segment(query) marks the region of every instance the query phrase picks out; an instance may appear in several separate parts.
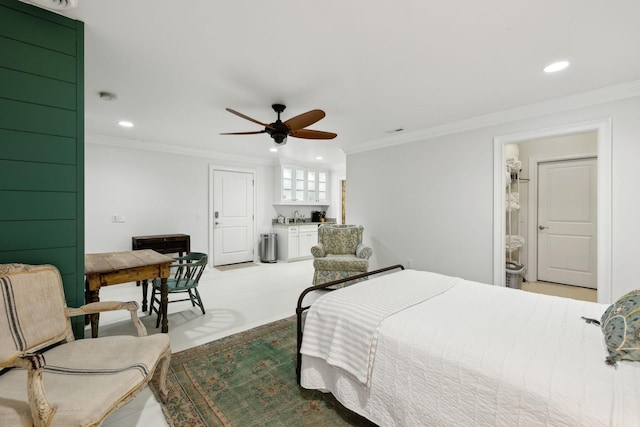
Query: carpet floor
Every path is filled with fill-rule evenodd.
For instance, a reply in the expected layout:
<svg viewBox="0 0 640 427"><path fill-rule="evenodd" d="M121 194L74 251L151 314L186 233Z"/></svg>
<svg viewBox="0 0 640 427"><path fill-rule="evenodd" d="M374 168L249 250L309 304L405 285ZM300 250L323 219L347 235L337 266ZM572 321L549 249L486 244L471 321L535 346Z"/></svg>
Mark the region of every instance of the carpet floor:
<svg viewBox="0 0 640 427"><path fill-rule="evenodd" d="M295 377L296 339L295 317L291 317L173 354L168 375L169 399L163 410L169 424L177 427L194 426L375 426L369 421L346 409L329 394L302 389L297 385ZM151 383L152 390L157 394L157 377Z"/></svg>

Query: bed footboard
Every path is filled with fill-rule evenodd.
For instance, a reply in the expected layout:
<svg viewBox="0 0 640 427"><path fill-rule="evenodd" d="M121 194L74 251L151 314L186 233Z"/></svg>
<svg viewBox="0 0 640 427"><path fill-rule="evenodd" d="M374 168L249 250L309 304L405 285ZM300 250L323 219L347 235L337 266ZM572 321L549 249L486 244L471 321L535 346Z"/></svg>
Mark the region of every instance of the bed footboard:
<svg viewBox="0 0 640 427"><path fill-rule="evenodd" d="M404 266L397 264L395 265L360 274L310 287L304 290L300 295L298 300L296 309L297 325L297 353L296 376L298 385L300 385L301 373L301 362L302 356L300 352L303 334L302 327L302 317L304 312L310 308L310 306L303 306L304 297L311 292L324 289L333 286L354 280L359 279L392 271L397 269L404 270ZM332 290L339 290L337 289L329 289Z"/></svg>

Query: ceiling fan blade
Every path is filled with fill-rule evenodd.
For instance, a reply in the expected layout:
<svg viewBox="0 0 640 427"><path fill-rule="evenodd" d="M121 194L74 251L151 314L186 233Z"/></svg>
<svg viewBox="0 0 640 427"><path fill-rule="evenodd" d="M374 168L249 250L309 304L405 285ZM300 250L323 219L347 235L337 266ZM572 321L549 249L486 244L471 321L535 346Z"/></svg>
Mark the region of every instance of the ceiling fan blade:
<svg viewBox="0 0 640 427"><path fill-rule="evenodd" d="M219 134L221 135L240 135L259 134L267 132L264 130L260 130L262 131L256 131L240 132L222 133Z"/></svg>
<svg viewBox="0 0 640 427"><path fill-rule="evenodd" d="M298 138L309 139L334 139L337 135L336 133L321 131L306 129L299 129L290 133L290 136Z"/></svg>
<svg viewBox="0 0 640 427"><path fill-rule="evenodd" d="M315 109L299 115L285 121L284 124L292 131L296 131L302 129L315 123L325 117L325 112L319 109Z"/></svg>
<svg viewBox="0 0 640 427"><path fill-rule="evenodd" d="M243 114L230 108L226 108L227 111L233 114L250 121L268 128L273 129L270 125L263 123L257 120Z"/></svg>

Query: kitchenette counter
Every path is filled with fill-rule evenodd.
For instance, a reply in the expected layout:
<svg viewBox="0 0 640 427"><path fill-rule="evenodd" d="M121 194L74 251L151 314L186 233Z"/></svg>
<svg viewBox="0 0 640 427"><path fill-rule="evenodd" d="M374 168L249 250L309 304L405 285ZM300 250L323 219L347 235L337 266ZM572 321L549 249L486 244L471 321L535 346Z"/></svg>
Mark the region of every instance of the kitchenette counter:
<svg viewBox="0 0 640 427"><path fill-rule="evenodd" d="M323 224L336 223L335 218L328 218L325 222L309 221L303 222L303 221L284 223L279 223L277 219L273 221L273 230L276 235L278 260L288 262L312 258L311 248L318 243L318 228Z"/></svg>
<svg viewBox="0 0 640 427"><path fill-rule="evenodd" d="M279 223L277 219L273 219L275 220L272 220L272 225L275 226L283 226L288 227L293 226L310 225L314 225L319 226L319 225L331 223L333 224L337 223L335 219L328 219L323 222L314 222L308 221L304 222L300 221L296 222L291 221L288 223Z"/></svg>

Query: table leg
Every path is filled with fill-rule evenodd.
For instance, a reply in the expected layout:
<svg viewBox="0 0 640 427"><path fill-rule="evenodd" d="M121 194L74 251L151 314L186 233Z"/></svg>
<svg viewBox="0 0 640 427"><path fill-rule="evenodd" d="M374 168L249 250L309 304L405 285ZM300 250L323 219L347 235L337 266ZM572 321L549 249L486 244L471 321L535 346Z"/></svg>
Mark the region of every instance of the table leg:
<svg viewBox="0 0 640 427"><path fill-rule="evenodd" d="M88 300L88 293L89 285L88 280L85 276L85 303L86 305L89 301ZM90 323L90 317L89 315L85 315L85 323L84 321L85 326L89 325Z"/></svg>
<svg viewBox="0 0 640 427"><path fill-rule="evenodd" d="M90 322L91 326L92 338L97 338L98 336L99 317L99 313L97 313L88 315ZM85 302L88 303L98 302L100 300L99 295L99 290L86 290L85 295Z"/></svg>
<svg viewBox="0 0 640 427"><path fill-rule="evenodd" d="M143 295L142 302L142 312L146 312L147 311L147 307L148 299L147 301L148 285L148 279L147 281L146 279L142 281L142 291Z"/></svg>
<svg viewBox="0 0 640 427"><path fill-rule="evenodd" d="M168 296L168 290L167 277L161 279L161 303L162 323L162 327L161 331L164 333L168 333L168 320L167 316Z"/></svg>

